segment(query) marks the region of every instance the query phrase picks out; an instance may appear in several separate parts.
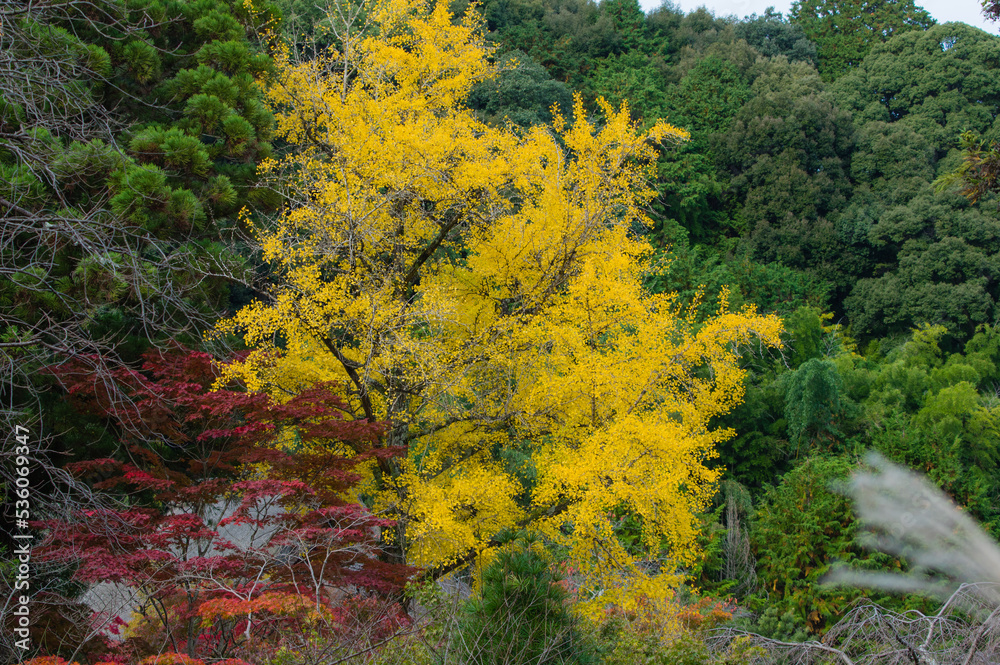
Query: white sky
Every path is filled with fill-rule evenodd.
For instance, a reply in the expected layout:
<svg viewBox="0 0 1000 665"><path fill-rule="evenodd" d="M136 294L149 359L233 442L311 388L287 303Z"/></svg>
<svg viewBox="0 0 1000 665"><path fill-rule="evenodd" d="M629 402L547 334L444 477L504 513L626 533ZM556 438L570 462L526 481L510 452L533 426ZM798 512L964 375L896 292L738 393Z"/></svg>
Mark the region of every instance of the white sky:
<svg viewBox="0 0 1000 665"><path fill-rule="evenodd" d="M995 35L1000 34L1000 22L995 23L987 21L981 14L981 6L977 0L916 0L916 4L926 10L940 23L955 21L967 23ZM724 16L734 14L740 18L753 13L762 14L769 5L787 16L792 0L673 0L683 11L688 12L703 5L717 16ZM640 4L647 11L660 5L662 0L640 0Z"/></svg>

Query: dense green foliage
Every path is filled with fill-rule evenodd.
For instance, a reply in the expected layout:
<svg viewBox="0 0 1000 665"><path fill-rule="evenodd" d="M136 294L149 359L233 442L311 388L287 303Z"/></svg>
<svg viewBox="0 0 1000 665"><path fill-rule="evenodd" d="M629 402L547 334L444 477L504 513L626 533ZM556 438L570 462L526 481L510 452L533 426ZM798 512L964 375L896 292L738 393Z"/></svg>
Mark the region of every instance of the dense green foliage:
<svg viewBox="0 0 1000 665"><path fill-rule="evenodd" d="M3 58L12 74L1 83L0 212L4 217L0 299L0 357L15 368L4 399L13 405L9 416L30 419L62 407L44 395L39 406L38 367L66 356L90 357L94 373L108 372L107 360L135 362L145 346L170 339L190 343L219 315L238 303L252 274L239 243L238 211L246 207L267 211L279 203L273 192L256 185L256 164L271 153L272 112L261 103L258 80L271 69L271 61L256 45L256 32L275 17L268 4L250 11L242 2L221 0L155 2L97 0L81 3L53 3L3 17ZM43 434L69 428L57 418L40 419ZM77 432L81 445L93 444L92 433Z"/></svg>
<svg viewBox="0 0 1000 665"><path fill-rule="evenodd" d="M480 596L470 600L464 610L456 637L456 648L466 654L464 661L476 665L504 665L510 663L560 664L565 663L587 664L595 660L567 603L568 595L553 570L541 542L530 536L523 536L502 551L483 571Z"/></svg>
<svg viewBox="0 0 1000 665"><path fill-rule="evenodd" d="M854 328L867 337L902 332L924 322L945 325L955 336L966 340L979 324L996 322L998 219L985 200L977 208L955 192L934 190L930 182L958 166L959 136L968 129L992 138L997 136L996 109L1000 102L1000 87L989 69L1000 54L1000 39L960 24L945 24L922 32L912 31L875 48L855 72L837 82L837 101L853 114L859 142L851 166L856 190L838 228L845 238L851 238L854 254L869 262L844 306ZM914 81L913 71L920 71L920 78Z"/></svg>
<svg viewBox="0 0 1000 665"><path fill-rule="evenodd" d="M816 44L819 71L826 80L832 80L858 66L876 44L887 41L896 35L913 30L925 30L936 23L929 13L914 4L913 0L898 2L890 0L798 0L793 3L790 18L792 23L801 27L806 36Z"/></svg>

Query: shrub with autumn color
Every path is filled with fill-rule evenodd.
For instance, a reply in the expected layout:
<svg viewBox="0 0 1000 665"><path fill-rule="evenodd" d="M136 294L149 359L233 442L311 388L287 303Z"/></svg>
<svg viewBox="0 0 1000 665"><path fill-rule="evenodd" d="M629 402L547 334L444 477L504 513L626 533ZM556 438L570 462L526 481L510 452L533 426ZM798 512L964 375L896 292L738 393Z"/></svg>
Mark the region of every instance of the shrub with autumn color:
<svg viewBox="0 0 1000 665"><path fill-rule="evenodd" d="M203 660L172 652L168 652L144 658L139 665L206 665ZM44 656L30 659L21 663L20 665L81 665L76 661L70 662L58 656ZM225 659L213 662L213 665L251 665L245 661L238 659ZM93 665L120 665L119 663L112 661L100 661Z"/></svg>
<svg viewBox="0 0 1000 665"><path fill-rule="evenodd" d="M101 506L67 510L65 517L35 523L45 536L34 554L48 565L63 564L72 569L72 580L86 586L105 584L128 600L117 610L133 617L123 634L136 657L171 653L188 665L196 665L200 658L256 657L312 639L348 646L380 639L406 621L397 601L413 569L384 559L380 535L395 524L370 512L351 494L364 469L404 451L379 446L383 425L356 417L332 384L315 385L283 403L231 387L212 391L217 378L209 355L178 350L165 354L149 353L141 372L123 368L114 376L124 390L112 391L70 363L53 369L69 389L69 398L79 410L99 415L121 430L129 459L98 459L68 464L70 472L110 499ZM38 599L49 608L65 607L68 599ZM132 398L126 403L110 403L107 396L123 392Z"/></svg>

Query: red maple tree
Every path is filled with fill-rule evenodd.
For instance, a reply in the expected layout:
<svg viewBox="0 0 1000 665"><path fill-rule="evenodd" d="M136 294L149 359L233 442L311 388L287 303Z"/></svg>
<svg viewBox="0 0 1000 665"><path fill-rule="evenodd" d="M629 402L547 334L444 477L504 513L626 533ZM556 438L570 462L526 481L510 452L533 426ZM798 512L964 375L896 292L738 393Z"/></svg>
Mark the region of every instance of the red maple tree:
<svg viewBox="0 0 1000 665"><path fill-rule="evenodd" d="M319 384L283 402L234 388L212 390L218 376L209 354L179 350L148 353L141 371L122 369L113 376L123 390L113 390L70 362L55 369L76 409L105 418L122 432L128 459L92 459L67 465L71 472L117 502L113 507L71 511L65 518L35 523L46 535L34 554L43 561L74 566L72 580L87 585L110 583L127 593L134 618L125 629L130 652L140 657L169 652L210 659L263 654L309 635L343 646L353 641L362 647L396 629L406 619L397 601L414 569L386 560L379 543L393 522L373 514L351 496L367 464L379 464L406 451L379 446L384 425L356 418L333 384ZM129 401L109 402L111 394L128 394Z"/></svg>

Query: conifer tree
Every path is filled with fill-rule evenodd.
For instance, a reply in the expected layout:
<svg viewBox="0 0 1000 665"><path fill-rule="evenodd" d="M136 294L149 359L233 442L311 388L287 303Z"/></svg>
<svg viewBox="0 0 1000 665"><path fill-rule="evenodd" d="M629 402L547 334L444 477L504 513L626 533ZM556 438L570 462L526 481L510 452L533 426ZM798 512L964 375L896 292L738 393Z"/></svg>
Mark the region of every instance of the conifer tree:
<svg viewBox="0 0 1000 665"><path fill-rule="evenodd" d="M52 406L33 373L43 364L73 357L94 359L96 374L111 371L104 363L136 362L144 346L175 335L198 341L200 332L229 307L230 284L250 281L247 262L220 242L239 228L235 213L243 206L273 207L275 196L254 187L256 163L270 154L271 112L262 104L256 78L265 75L271 63L247 37L276 17L266 4L251 12L240 1L150 2L139 0L60 1L41 3L0 3L0 213L3 217L0 274L0 360L13 371L1 389L10 417L30 421ZM38 435L44 439L55 429L68 429L46 418L39 421Z"/></svg>

